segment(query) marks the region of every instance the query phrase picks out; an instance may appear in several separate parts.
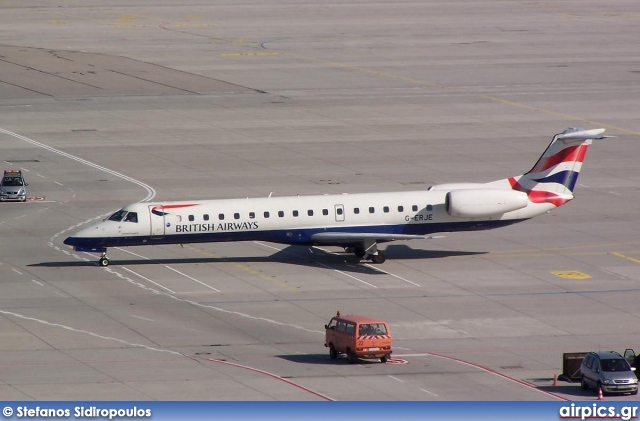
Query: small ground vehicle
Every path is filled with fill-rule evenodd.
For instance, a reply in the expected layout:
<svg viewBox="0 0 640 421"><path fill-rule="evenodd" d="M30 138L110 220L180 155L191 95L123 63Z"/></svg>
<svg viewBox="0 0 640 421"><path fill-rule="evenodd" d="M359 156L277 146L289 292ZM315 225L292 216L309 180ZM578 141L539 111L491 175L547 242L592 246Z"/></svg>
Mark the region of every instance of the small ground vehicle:
<svg viewBox="0 0 640 421"><path fill-rule="evenodd" d="M341 316L339 311L325 327L326 334L325 339L325 347L329 348L330 359L336 359L339 354L346 354L349 363L354 364L359 357L365 359L374 358L379 358L381 362L385 363L392 353L392 342L391 333L387 324L383 321L367 317L354 315L348 315Z"/></svg>
<svg viewBox="0 0 640 421"><path fill-rule="evenodd" d="M628 361L618 353L613 351L603 351L599 352L590 352L586 354L580 367L581 386L584 391L592 387L597 390L601 388L603 394L610 393L630 393L634 395L638 394L638 379Z"/></svg>
<svg viewBox="0 0 640 421"><path fill-rule="evenodd" d="M23 202L26 201L26 186L28 185L25 181L21 171L19 170L5 170L2 179L0 179L0 201L19 201Z"/></svg>

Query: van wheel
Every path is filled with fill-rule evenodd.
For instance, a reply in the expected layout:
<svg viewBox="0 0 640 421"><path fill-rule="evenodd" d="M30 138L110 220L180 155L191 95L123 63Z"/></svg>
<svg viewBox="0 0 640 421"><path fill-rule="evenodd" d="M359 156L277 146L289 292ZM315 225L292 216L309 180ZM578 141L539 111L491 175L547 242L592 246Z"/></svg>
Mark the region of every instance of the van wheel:
<svg viewBox="0 0 640 421"><path fill-rule="evenodd" d="M584 377L581 377L581 386L582 390L587 390L589 389L588 385L585 380Z"/></svg>
<svg viewBox="0 0 640 421"><path fill-rule="evenodd" d="M380 359L382 363L386 363L388 358L386 357L388 356L382 356Z"/></svg>
<svg viewBox="0 0 640 421"><path fill-rule="evenodd" d="M349 349L347 349L347 357L348 361L350 364L354 364L357 360L357 358L356 354Z"/></svg>
<svg viewBox="0 0 640 421"><path fill-rule="evenodd" d="M337 358L337 352L334 347L333 344L330 344L329 349L330 360L331 358L332 360Z"/></svg>

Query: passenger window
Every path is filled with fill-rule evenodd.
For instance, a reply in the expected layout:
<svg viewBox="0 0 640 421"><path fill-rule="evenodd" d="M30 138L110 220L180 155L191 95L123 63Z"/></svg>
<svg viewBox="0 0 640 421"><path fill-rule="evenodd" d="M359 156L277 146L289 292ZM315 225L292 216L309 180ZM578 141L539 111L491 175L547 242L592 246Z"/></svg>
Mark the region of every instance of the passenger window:
<svg viewBox="0 0 640 421"><path fill-rule="evenodd" d="M293 214L294 217L297 217L298 215L298 210L293 210L292 214Z"/></svg>
<svg viewBox="0 0 640 421"><path fill-rule="evenodd" d="M131 222L136 223L138 222L137 213L135 212L129 212L124 219L125 222Z"/></svg>
<svg viewBox="0 0 640 421"><path fill-rule="evenodd" d="M219 220L223 220L225 219L224 214L220 213L218 216Z"/></svg>
<svg viewBox="0 0 640 421"><path fill-rule="evenodd" d="M429 204L429 205L426 206L426 210L430 212L433 210L433 206Z"/></svg>
<svg viewBox="0 0 640 421"><path fill-rule="evenodd" d="M418 211L418 207L417 205L413 205L412 207L412 211Z"/></svg>
<svg viewBox="0 0 640 421"><path fill-rule="evenodd" d="M329 214L328 209L323 209L322 212L323 215L326 216Z"/></svg>
<svg viewBox="0 0 640 421"><path fill-rule="evenodd" d="M251 219L255 219L255 212L249 212L249 218Z"/></svg>
<svg viewBox="0 0 640 421"><path fill-rule="evenodd" d="M349 334L354 334L355 330L355 325L351 323L350 323L346 325L346 333Z"/></svg>
<svg viewBox="0 0 640 421"><path fill-rule="evenodd" d="M188 218L189 221L193 222L195 218L194 219L194 215L189 215Z"/></svg>
<svg viewBox="0 0 640 421"><path fill-rule="evenodd" d="M240 214L238 213L234 213L234 219L240 219Z"/></svg>
<svg viewBox="0 0 640 421"><path fill-rule="evenodd" d="M337 320L333 318L327 326L328 329L333 329L335 330L337 324Z"/></svg>
<svg viewBox="0 0 640 421"><path fill-rule="evenodd" d="M264 218L269 218L270 214L268 211L265 211L264 214Z"/></svg>
<svg viewBox="0 0 640 421"><path fill-rule="evenodd" d="M203 217L204 220L207 221L209 220L209 216L208 214L204 214Z"/></svg>
<svg viewBox="0 0 640 421"><path fill-rule="evenodd" d="M591 369L593 362L593 357L591 355L587 355L585 358L585 366Z"/></svg>
<svg viewBox="0 0 640 421"><path fill-rule="evenodd" d="M338 321L337 323L336 330L342 332L344 332L346 328L346 323L343 321Z"/></svg>
<svg viewBox="0 0 640 421"><path fill-rule="evenodd" d="M385 213L389 213L389 209L390 210L388 206L384 206L383 208L383 212Z"/></svg>
<svg viewBox="0 0 640 421"><path fill-rule="evenodd" d="M404 210L403 206L398 206L398 212L403 212Z"/></svg>
<svg viewBox="0 0 640 421"><path fill-rule="evenodd" d="M369 207L369 213L371 214L375 213L375 208L373 207Z"/></svg>
<svg viewBox="0 0 640 421"><path fill-rule="evenodd" d="M360 212L359 208L354 208L353 212L355 213L353 214L359 214Z"/></svg>
<svg viewBox="0 0 640 421"><path fill-rule="evenodd" d="M338 215L342 215L343 214L343 210L342 208L338 208L337 207L336 212Z"/></svg>
<svg viewBox="0 0 640 421"><path fill-rule="evenodd" d="M278 211L278 216L280 217L284 217L284 212L282 211Z"/></svg>
<svg viewBox="0 0 640 421"><path fill-rule="evenodd" d="M308 216L313 216L313 210L308 210L307 212Z"/></svg>

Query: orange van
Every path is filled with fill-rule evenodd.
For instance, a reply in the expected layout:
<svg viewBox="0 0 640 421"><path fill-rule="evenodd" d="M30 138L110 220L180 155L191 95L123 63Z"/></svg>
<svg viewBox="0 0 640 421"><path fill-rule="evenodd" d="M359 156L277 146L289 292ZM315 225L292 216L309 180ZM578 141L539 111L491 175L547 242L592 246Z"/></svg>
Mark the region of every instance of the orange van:
<svg viewBox="0 0 640 421"><path fill-rule="evenodd" d="M353 315L348 315L342 316L339 311L325 327L326 334L325 339L325 347L329 348L330 359L336 359L338 354L346 354L349 363L355 363L358 358L379 358L384 364L390 356L392 352L392 342L391 333L386 322L368 317Z"/></svg>

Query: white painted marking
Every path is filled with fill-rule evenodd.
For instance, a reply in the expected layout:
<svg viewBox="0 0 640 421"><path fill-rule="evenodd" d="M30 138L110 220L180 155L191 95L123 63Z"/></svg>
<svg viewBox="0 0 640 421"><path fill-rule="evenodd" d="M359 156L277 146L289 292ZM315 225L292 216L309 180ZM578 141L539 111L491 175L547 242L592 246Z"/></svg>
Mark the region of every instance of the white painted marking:
<svg viewBox="0 0 640 421"><path fill-rule="evenodd" d="M254 243L262 246L268 248L270 248L277 251L282 251L282 249L280 248L269 245L260 241L253 241ZM291 255L293 254L289 253L287 253Z"/></svg>
<svg viewBox="0 0 640 421"><path fill-rule="evenodd" d="M352 279L367 285L375 289L379 288L378 287L363 280L349 274L345 272L341 271L319 262L316 262L316 264L325 267Z"/></svg>
<svg viewBox="0 0 640 421"><path fill-rule="evenodd" d="M568 400L553 393L540 389L535 386L523 381L506 375L486 367L467 361L457 358L444 355L426 352L428 353L409 354L397 355L399 357L424 357L424 356L440 358L466 365L496 376L520 385L537 391L546 395L554 397L560 400Z"/></svg>
<svg viewBox="0 0 640 421"><path fill-rule="evenodd" d="M21 135L2 128L0 128L0 133L4 133L29 143L33 145L57 154L78 162L104 172L131 182L143 188L147 191L147 197L140 201L144 202L150 200L156 195L156 191L150 186L142 182L115 171L109 169L70 154L59 150Z"/></svg>
<svg viewBox="0 0 640 421"><path fill-rule="evenodd" d="M189 279L206 287L215 291L216 292L221 293L221 291L202 282L173 268L169 266L165 265L164 266L164 267L181 275ZM117 247L115 248L123 252L128 253L135 256L145 260L152 261L152 259L146 257L127 250Z"/></svg>
<svg viewBox="0 0 640 421"><path fill-rule="evenodd" d="M125 267L121 268L157 286L175 295L175 291L172 290L140 274L132 270Z"/></svg>
<svg viewBox="0 0 640 421"><path fill-rule="evenodd" d="M19 275L23 275L23 273L18 270L14 268L12 268L13 271Z"/></svg>
<svg viewBox="0 0 640 421"><path fill-rule="evenodd" d="M54 183L60 186L63 186L63 184L59 182L55 181Z"/></svg>
<svg viewBox="0 0 640 421"><path fill-rule="evenodd" d="M363 264L363 265L381 273L383 273L396 278L400 280L411 284L415 286L420 287L420 285L399 276L383 270L376 266L366 263ZM326 253L334 255L338 255L337 254L330 251L317 246L313 246L313 248L316 248Z"/></svg>
<svg viewBox="0 0 640 421"><path fill-rule="evenodd" d="M419 390L429 394L435 397L439 396L438 395L429 391L425 389L420 388Z"/></svg>
<svg viewBox="0 0 640 421"><path fill-rule="evenodd" d="M364 265L379 272L384 273L388 275L396 278L402 281L413 285L417 287L420 287L420 285L399 276L383 270L378 267L374 266L370 264L366 263Z"/></svg>
<svg viewBox="0 0 640 421"><path fill-rule="evenodd" d="M404 381L394 376L390 375L388 375L388 377L401 383L404 383Z"/></svg>
<svg viewBox="0 0 640 421"><path fill-rule="evenodd" d="M237 316L269 323L276 325L289 327L300 330L325 335L324 331L309 329L301 326L279 322L275 320L254 316L244 313L228 310L210 305L206 305L195 301L180 298L174 295L167 295L146 285L140 283L108 267L102 268L117 277L138 287L156 294L161 294L173 299L199 307L211 309L223 313L237 315ZM7 134L30 143L34 145L81 163L108 173L141 186L147 190L148 196L140 202L149 201L157 194L153 188L137 180L61 151L55 149L43 144L4 129L0 128L0 132ZM72 331L86 333L93 336L116 341L120 343L152 350L156 350L182 356L184 355L170 350L159 349L128 342L115 338L107 337L96 334L92 332L79 330L66 326L28 317L15 313L11 313L0 310L0 314L10 314L24 319L33 320L47 325L60 327ZM50 238L52 240L64 233L94 220L101 219L110 214L105 214L77 224L55 234ZM79 260L88 261L88 259L70 253L66 250L62 250L51 241L47 244L53 248ZM151 283L175 295L175 292L148 279L147 280ZM122 268L146 280L146 278L122 266Z"/></svg>
<svg viewBox="0 0 640 421"><path fill-rule="evenodd" d="M155 320L148 318L140 316L134 315L132 315L132 317L147 321L154 322L155 322Z"/></svg>
<svg viewBox="0 0 640 421"><path fill-rule="evenodd" d="M46 178L45 176L38 173L36 173L36 177L37 176L41 178L46 179Z"/></svg>
<svg viewBox="0 0 640 421"><path fill-rule="evenodd" d="M20 314L2 310L0 310L0 314L11 316L25 320L32 321L53 327L58 327L70 331L78 333L88 334L88 335L102 339L114 341L128 346L141 348L154 351L158 351L180 356L185 356L177 352L165 349L155 348L146 345L130 342L116 338L102 335L89 331L72 328L72 327L56 323L49 322L44 320L26 316Z"/></svg>
<svg viewBox="0 0 640 421"><path fill-rule="evenodd" d="M44 284L34 279L32 279L32 283L33 282L40 286L44 286Z"/></svg>
<svg viewBox="0 0 640 421"><path fill-rule="evenodd" d="M345 276L353 279L357 281L365 284L373 288L377 289L378 287L356 277L334 268L316 261L315 264L319 265L332 270ZM282 252L283 250L279 248L268 245L264 243L257 241L253 242L257 244L265 247L274 249ZM325 252L330 253L330 252L314 246L314 248L317 248ZM287 254L294 255L289 253Z"/></svg>
<svg viewBox="0 0 640 421"><path fill-rule="evenodd" d="M175 272L195 282L200 284L205 287L210 289L216 292L221 293L221 291L202 282L194 278L175 269L169 266L165 265L166 268Z"/></svg>

